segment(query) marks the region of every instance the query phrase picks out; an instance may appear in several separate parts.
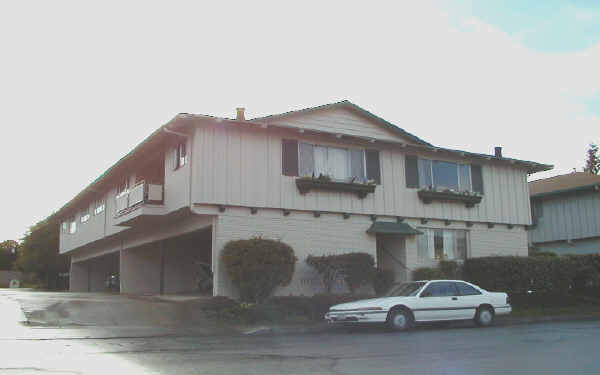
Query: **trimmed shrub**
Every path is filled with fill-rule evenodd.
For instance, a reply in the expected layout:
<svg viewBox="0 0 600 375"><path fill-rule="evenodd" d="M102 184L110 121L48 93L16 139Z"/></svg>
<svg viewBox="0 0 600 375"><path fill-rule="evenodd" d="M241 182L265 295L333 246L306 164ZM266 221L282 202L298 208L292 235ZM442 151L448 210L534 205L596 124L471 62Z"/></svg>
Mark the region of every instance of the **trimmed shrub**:
<svg viewBox="0 0 600 375"><path fill-rule="evenodd" d="M445 279L462 279L462 266L454 261L449 261L440 261L436 267L423 267L413 270L412 274L413 280L422 280Z"/></svg>
<svg viewBox="0 0 600 375"><path fill-rule="evenodd" d="M260 303L270 296L276 287L289 285L292 279L297 259L294 254L294 250L288 245L280 241L258 238L230 241L225 245L222 257L227 272L240 294L240 299L245 302Z"/></svg>
<svg viewBox="0 0 600 375"><path fill-rule="evenodd" d="M443 279L444 277L443 273L438 268L430 267L421 267L412 271L412 276L413 280L426 280L439 279Z"/></svg>
<svg viewBox="0 0 600 375"><path fill-rule="evenodd" d="M375 271L375 275L373 279L373 288L375 291L376 295L381 296L389 290L393 284L395 280L394 272L392 270L382 269L378 269Z"/></svg>
<svg viewBox="0 0 600 375"><path fill-rule="evenodd" d="M306 260L307 264L315 269L320 275L326 290L327 294L331 294L332 287L341 275L341 265L336 255L331 255L315 256L309 255Z"/></svg>
<svg viewBox="0 0 600 375"><path fill-rule="evenodd" d="M371 284L375 275L375 262L373 257L371 254L358 252L350 253L339 255L338 258L341 264L341 268L345 283L353 295L354 295L357 289L363 285L367 284Z"/></svg>
<svg viewBox="0 0 600 375"><path fill-rule="evenodd" d="M438 267L444 279L462 279L462 267L455 261L444 260L439 262Z"/></svg>
<svg viewBox="0 0 600 375"><path fill-rule="evenodd" d="M361 285L372 283L375 273L374 260L373 256L367 253L355 252L336 255L314 256L307 256L306 263L315 268L320 275L326 288L328 294L330 294L334 283L339 277L343 277L346 285L353 295Z"/></svg>

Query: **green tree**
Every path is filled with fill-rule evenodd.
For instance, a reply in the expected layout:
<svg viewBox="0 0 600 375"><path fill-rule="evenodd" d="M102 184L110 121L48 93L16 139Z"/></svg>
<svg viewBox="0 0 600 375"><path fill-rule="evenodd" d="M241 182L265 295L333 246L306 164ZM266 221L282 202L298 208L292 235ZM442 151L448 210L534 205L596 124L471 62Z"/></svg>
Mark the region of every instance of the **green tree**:
<svg viewBox="0 0 600 375"><path fill-rule="evenodd" d="M17 269L26 272L31 272L35 274L38 280L42 283L45 288L54 289L58 288L58 277L59 273L69 272L69 256L60 255L58 251L59 247L59 224L50 218L46 218L31 227L23 239L21 246L18 253L16 264Z"/></svg>
<svg viewBox="0 0 600 375"><path fill-rule="evenodd" d="M0 270L9 270L13 269L14 263L17 257L17 253L19 245L16 241L12 240L7 240L0 243Z"/></svg>
<svg viewBox="0 0 600 375"><path fill-rule="evenodd" d="M600 171L600 158L598 146L597 144L591 143L587 151L587 158L585 166L584 171L594 174L598 174Z"/></svg>

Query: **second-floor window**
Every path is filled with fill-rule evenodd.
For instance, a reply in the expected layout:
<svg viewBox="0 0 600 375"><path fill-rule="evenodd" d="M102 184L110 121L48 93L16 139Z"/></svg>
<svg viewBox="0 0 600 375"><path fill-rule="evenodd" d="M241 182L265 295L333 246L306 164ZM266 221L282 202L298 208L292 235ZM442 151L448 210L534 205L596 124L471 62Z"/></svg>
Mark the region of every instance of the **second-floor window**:
<svg viewBox="0 0 600 375"><path fill-rule="evenodd" d="M175 149L175 156L174 154L175 161L174 170L178 169L184 166L187 162L187 156L186 143L185 141L178 144Z"/></svg>
<svg viewBox="0 0 600 375"><path fill-rule="evenodd" d="M467 258L467 230L440 229L422 228L418 228L424 233L418 237L418 252L419 258L429 260L463 260Z"/></svg>
<svg viewBox="0 0 600 375"><path fill-rule="evenodd" d="M61 228L63 233L67 233L69 232L69 228L70 222L68 221L64 221L63 223L62 221L62 225Z"/></svg>
<svg viewBox="0 0 600 375"><path fill-rule="evenodd" d="M460 191L472 191L471 174L471 166L468 164L461 164L450 162L425 159L418 159L419 179L419 187L426 187L433 186L437 188L450 189Z"/></svg>
<svg viewBox="0 0 600 375"><path fill-rule="evenodd" d="M366 179L364 163L365 158L363 149L351 149L316 145L305 143L299 143L299 176L311 176L314 174L315 177L322 175L328 176L334 179L343 180L354 177L358 180L362 181Z"/></svg>
<svg viewBox="0 0 600 375"><path fill-rule="evenodd" d="M378 150L370 149L346 148L311 144L291 139L282 139L282 175L287 176L316 176L325 175L333 179L347 181L353 179L360 181L371 180L377 184L381 183L380 163Z"/></svg>
<svg viewBox="0 0 600 375"><path fill-rule="evenodd" d="M444 190L448 189L460 192L465 191L483 193L483 186L482 169L480 165L474 164L466 164L444 161L421 158L414 156L407 155L405 170L407 187L412 188L434 188L437 190Z"/></svg>
<svg viewBox="0 0 600 375"><path fill-rule="evenodd" d="M69 221L69 229L68 233L71 234L72 234L76 233L77 229L77 221L74 215Z"/></svg>
<svg viewBox="0 0 600 375"><path fill-rule="evenodd" d="M89 221L90 217L89 207L88 207L86 208L85 208L81 211L80 218L81 223L85 223Z"/></svg>
<svg viewBox="0 0 600 375"><path fill-rule="evenodd" d="M94 215L98 215L104 211L105 209L105 201L102 199L98 200L96 200L94 204Z"/></svg>

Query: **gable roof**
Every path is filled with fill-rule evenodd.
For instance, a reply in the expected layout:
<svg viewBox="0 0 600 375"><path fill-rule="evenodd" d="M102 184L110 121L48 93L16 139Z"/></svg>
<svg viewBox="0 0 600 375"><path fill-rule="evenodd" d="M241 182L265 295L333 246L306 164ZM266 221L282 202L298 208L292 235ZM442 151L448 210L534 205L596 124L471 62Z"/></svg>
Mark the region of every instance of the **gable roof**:
<svg viewBox="0 0 600 375"><path fill-rule="evenodd" d="M587 188L592 188L595 186L600 185L600 175L597 175L585 172L574 172L529 182L530 196L533 197L539 197L549 195L559 194L583 190Z"/></svg>
<svg viewBox="0 0 600 375"><path fill-rule="evenodd" d="M263 122L266 120L278 120L289 116L336 108L345 108L355 111L372 120L386 129L390 130L399 136L406 138L420 145L433 146L433 145L378 116L347 100L342 100L342 101L296 110L250 119L251 122Z"/></svg>

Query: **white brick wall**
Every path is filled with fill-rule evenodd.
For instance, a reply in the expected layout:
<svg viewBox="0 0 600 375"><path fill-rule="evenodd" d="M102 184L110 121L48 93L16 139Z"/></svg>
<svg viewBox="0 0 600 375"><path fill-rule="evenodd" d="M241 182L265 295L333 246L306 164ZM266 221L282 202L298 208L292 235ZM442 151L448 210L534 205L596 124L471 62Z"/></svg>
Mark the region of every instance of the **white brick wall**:
<svg viewBox="0 0 600 375"><path fill-rule="evenodd" d="M310 295L324 291L317 273L304 262L309 254L318 255L352 252L366 252L376 256L376 240L374 235L368 235L366 231L372 223L368 215L354 215L344 220L341 214L322 214L319 218L315 218L311 212L293 212L288 216L283 216L282 210L259 210L257 214L251 216L248 209L229 208L218 217L215 241L215 253L219 257L224 245L231 240L252 238L258 236L265 238L280 240L292 246L298 259L293 279L290 285L276 291L276 295ZM226 275L223 265L220 261L215 273L216 295L236 295ZM343 283L336 286L338 292L343 290Z"/></svg>

